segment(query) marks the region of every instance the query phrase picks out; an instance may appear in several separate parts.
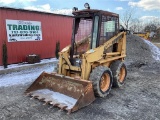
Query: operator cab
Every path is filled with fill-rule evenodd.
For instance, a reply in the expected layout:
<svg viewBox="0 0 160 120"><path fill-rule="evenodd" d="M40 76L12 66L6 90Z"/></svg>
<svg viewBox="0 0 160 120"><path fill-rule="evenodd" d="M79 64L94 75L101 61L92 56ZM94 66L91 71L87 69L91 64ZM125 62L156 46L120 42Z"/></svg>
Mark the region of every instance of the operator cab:
<svg viewBox="0 0 160 120"><path fill-rule="evenodd" d="M88 2L87 4L86 2L85 7L87 9L82 10L78 10L78 8L74 7L73 10L72 14L74 15L73 30L71 44L70 59L74 59L73 58L73 56L76 55L84 54L86 52L91 49L93 49L101 45L114 36L119 32L119 15L115 13L113 13L106 11L90 9ZM71 61L72 64L72 60L71 60Z"/></svg>

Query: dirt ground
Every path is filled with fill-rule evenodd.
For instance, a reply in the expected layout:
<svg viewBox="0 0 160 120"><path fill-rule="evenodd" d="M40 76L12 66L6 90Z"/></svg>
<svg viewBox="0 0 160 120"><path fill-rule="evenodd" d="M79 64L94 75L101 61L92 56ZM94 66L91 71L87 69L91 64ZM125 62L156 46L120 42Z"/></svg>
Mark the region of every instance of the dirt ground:
<svg viewBox="0 0 160 120"><path fill-rule="evenodd" d="M38 100L34 99L31 100L30 98L25 96L24 93L31 83L28 83L24 85L17 85L9 87L0 87L0 120L58 120L56 119L63 120L114 120L159 120L160 118L160 62L155 62L148 58L149 59L132 59L132 57L128 57L126 62L127 66L128 74L124 85L120 88L112 88L110 94L105 98L97 98L93 103L86 107L77 111L77 112L68 115L66 111L60 111L58 107L50 108L50 105L43 105L43 103ZM133 57L139 55L135 50ZM143 47L139 47L146 51L147 47ZM129 51L133 52L132 50Z"/></svg>

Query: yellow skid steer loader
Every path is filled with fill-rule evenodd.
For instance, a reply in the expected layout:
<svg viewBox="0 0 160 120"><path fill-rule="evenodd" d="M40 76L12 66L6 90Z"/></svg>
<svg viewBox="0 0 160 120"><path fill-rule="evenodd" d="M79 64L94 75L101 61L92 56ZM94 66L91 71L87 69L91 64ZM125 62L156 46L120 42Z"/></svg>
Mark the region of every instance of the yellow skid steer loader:
<svg viewBox="0 0 160 120"><path fill-rule="evenodd" d="M73 29L71 41L71 45L64 48L59 54L59 61L57 71L57 73L47 73L43 72L25 92L28 95L43 101L47 104L52 104L50 105L57 106L63 110L67 110L69 114L70 113L90 104L95 100L95 96L100 97L106 97L113 86L118 87L122 86L124 82L127 72L124 62L126 55L126 33L124 29L119 27L119 15L117 14L106 11L90 9L89 5L87 2L85 6L86 9L82 10L78 10L78 8L74 7L73 10L74 19L73 24Z"/></svg>
<svg viewBox="0 0 160 120"><path fill-rule="evenodd" d="M146 40L149 40L149 37L150 33L148 32L134 32L133 34L143 38Z"/></svg>

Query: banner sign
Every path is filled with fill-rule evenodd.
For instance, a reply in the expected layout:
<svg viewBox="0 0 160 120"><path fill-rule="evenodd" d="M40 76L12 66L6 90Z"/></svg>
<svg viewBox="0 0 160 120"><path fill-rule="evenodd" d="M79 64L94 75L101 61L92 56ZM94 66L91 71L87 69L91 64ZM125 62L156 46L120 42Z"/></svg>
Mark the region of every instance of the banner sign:
<svg viewBox="0 0 160 120"><path fill-rule="evenodd" d="M37 41L42 40L42 33L41 26L41 22L37 21L32 21L16 20L8 20L7 18L6 23L6 28L7 32L8 42L26 41Z"/></svg>

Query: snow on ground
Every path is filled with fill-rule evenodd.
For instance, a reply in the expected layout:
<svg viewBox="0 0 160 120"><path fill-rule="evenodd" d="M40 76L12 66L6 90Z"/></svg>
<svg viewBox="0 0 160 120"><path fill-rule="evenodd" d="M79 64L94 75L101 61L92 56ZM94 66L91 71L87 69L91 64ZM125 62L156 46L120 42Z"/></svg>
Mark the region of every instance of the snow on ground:
<svg viewBox="0 0 160 120"><path fill-rule="evenodd" d="M55 66L52 64L47 64L47 65L39 67L40 66L32 68L31 69L23 70L19 72L13 72L9 74L6 74L0 75L0 87L6 87L20 84L24 84L35 81L35 80L43 71L47 72L51 72L53 71ZM46 63L49 62L57 60L53 58L54 59L46 59L41 61L41 63ZM18 64L13 64L15 65L10 65L7 69L16 67L20 67L19 66ZM28 66L29 65L31 64L24 64ZM40 63L36 63L39 64L40 64Z"/></svg>
<svg viewBox="0 0 160 120"><path fill-rule="evenodd" d="M9 69L19 67L28 66L32 64L28 64L24 62L25 63L13 64L7 66L9 67L5 69ZM42 60L38 63L33 63L35 64L39 64L51 62L57 61L57 59L55 58L51 58L49 59L44 59ZM2 66L0 66L0 70L3 70L5 68Z"/></svg>
<svg viewBox="0 0 160 120"><path fill-rule="evenodd" d="M144 40L149 46L151 50L153 53L153 55L152 55L155 60L160 61L160 48L159 48L153 44L149 41L148 40Z"/></svg>

